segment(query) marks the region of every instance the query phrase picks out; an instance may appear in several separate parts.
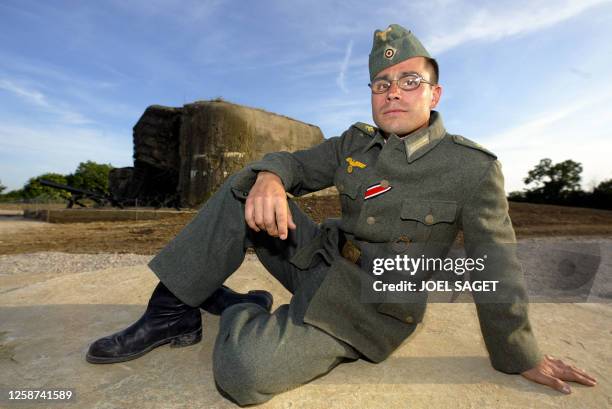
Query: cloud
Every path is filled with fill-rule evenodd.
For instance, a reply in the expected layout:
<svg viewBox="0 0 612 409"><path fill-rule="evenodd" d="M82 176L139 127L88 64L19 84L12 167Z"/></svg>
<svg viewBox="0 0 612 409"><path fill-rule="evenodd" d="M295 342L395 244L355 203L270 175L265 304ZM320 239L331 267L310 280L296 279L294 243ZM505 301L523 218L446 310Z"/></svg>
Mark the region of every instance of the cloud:
<svg viewBox="0 0 612 409"><path fill-rule="evenodd" d="M44 60L32 57L28 58L12 53L0 52L0 70L5 72L5 74L18 78L26 78L34 80L38 83L46 83L56 85L61 82L63 88L67 85L71 85L80 89L85 88L91 88L97 90L103 89L116 88L120 83L106 79L99 80L92 78L86 74L87 78L82 74L78 74L67 67L59 67ZM109 73L115 78L125 79L130 76L106 64L101 64L97 67ZM14 79L9 82L17 82Z"/></svg>
<svg viewBox="0 0 612 409"><path fill-rule="evenodd" d="M353 41L351 40L348 44L346 50L344 58L341 64L340 71L337 78L337 83L342 91L345 93L348 93L348 89L346 88L345 79L346 74L351 56L352 55Z"/></svg>
<svg viewBox="0 0 612 409"><path fill-rule="evenodd" d="M49 104L45 95L35 90L30 90L16 84L11 81L4 79L0 80L0 88L13 93L14 94L28 102L38 106L49 108Z"/></svg>
<svg viewBox="0 0 612 409"><path fill-rule="evenodd" d="M37 59L27 59L15 55L0 53L0 69L8 74L0 82L0 88L10 92L28 103L44 108L48 111L59 115L59 119L72 124L89 124L95 122L88 117L100 114L133 119L140 115L141 110L126 102L107 98L104 94L112 95L121 92L120 82L116 80L127 81L128 75L104 64L99 67L113 76L113 80L102 78L96 79L85 73L76 73L67 68L61 68ZM50 97L36 88L57 94L55 98ZM88 109L88 116L81 112ZM27 85L23 85L25 77ZM78 110L74 109L78 105Z"/></svg>
<svg viewBox="0 0 612 409"><path fill-rule="evenodd" d="M601 4L607 3L611 0L569 0L564 2L550 1L527 2L522 4L505 4L497 9L485 8L480 5L475 10L469 10L469 4L464 3L454 4L449 8L452 12L442 13L438 18L443 19L435 26L447 27L447 29L437 31L426 38L424 42L432 54L437 55L466 43L474 41L494 42L506 37L529 33L550 27L578 15L586 10ZM457 19L457 11L464 8L461 18Z"/></svg>
<svg viewBox="0 0 612 409"><path fill-rule="evenodd" d="M59 121L65 124L77 125L90 124L95 122L77 111L72 109L64 102L59 101L55 102L50 102L48 97L38 90L17 84L16 82L8 79L0 79L0 88L10 92L26 102L36 107L41 109L45 112L55 115Z"/></svg>

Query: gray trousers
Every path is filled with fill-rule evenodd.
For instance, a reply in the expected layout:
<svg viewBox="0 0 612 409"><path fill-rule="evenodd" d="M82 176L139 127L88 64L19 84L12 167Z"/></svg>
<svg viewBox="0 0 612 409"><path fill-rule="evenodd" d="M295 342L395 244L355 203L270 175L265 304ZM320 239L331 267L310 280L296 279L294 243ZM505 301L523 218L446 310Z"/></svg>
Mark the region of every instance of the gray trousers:
<svg viewBox="0 0 612 409"><path fill-rule="evenodd" d="M281 305L272 314L255 304L237 304L225 310L221 316L220 325L213 352L213 372L217 386L224 395L240 405L263 403L277 394L304 384L328 372L343 361L359 359L359 353L349 345L314 327L302 322L308 303L325 275L327 264L321 263L307 270L300 270L288 262L300 246L312 240L320 232L318 226L291 201L290 207L297 230L291 231L286 241L271 237L264 232L257 233L249 228L244 219L244 198L234 194L230 187L230 177L212 198L208 200L193 220L148 265L166 286L182 301L192 306L198 306L207 298L242 264L247 248L253 247L262 265L293 295L290 304Z"/></svg>

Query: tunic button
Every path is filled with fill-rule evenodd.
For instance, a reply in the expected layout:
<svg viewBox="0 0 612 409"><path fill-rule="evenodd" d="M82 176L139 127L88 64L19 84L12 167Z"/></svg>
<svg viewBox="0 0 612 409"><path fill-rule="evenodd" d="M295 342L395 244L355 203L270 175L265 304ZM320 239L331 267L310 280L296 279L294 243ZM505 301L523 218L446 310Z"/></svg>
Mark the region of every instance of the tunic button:
<svg viewBox="0 0 612 409"><path fill-rule="evenodd" d="M381 187L385 188L389 187L389 181L385 179L382 179L380 183Z"/></svg>
<svg viewBox="0 0 612 409"><path fill-rule="evenodd" d="M376 220L374 217L370 216L369 218L368 216L366 220L367 224L371 225L375 224Z"/></svg>
<svg viewBox="0 0 612 409"><path fill-rule="evenodd" d="M428 224L433 224L434 220L434 218L432 214L427 214L425 218L425 222Z"/></svg>
<svg viewBox="0 0 612 409"><path fill-rule="evenodd" d="M343 184L339 184L337 187L339 191L343 191L344 190L344 186Z"/></svg>
<svg viewBox="0 0 612 409"><path fill-rule="evenodd" d="M412 324L414 321L413 317L411 316L407 316L406 318L405 316L404 322L408 324Z"/></svg>

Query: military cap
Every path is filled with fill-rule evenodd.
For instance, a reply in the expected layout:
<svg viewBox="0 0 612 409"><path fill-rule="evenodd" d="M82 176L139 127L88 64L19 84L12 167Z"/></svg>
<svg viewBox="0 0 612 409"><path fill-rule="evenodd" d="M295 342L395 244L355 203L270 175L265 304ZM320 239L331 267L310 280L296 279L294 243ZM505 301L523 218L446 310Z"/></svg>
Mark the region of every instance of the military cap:
<svg viewBox="0 0 612 409"><path fill-rule="evenodd" d="M369 62L370 80L373 80L378 73L386 68L399 63L410 58L420 56L433 59L425 48L413 33L397 24L390 24L386 30L375 30L372 49L369 55Z"/></svg>

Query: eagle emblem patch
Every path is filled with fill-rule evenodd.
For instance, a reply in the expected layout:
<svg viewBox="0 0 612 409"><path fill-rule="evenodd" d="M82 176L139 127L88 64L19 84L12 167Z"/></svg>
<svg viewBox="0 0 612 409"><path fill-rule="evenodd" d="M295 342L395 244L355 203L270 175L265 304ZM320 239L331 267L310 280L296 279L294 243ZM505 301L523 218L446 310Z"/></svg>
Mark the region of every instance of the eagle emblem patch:
<svg viewBox="0 0 612 409"><path fill-rule="evenodd" d="M367 165L363 163L353 159L352 157L348 157L347 156L346 161L348 163L347 170L348 173L352 173L354 168L355 167L360 168L362 169L367 167Z"/></svg>

